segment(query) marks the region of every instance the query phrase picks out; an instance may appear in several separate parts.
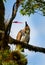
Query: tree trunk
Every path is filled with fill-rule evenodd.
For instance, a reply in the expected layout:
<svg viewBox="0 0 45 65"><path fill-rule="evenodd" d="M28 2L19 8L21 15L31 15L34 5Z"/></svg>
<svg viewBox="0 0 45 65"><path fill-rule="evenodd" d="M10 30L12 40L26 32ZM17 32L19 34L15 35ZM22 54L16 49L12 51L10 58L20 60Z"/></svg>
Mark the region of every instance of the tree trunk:
<svg viewBox="0 0 45 65"><path fill-rule="evenodd" d="M4 47L8 47L9 36L12 24L12 22L16 16L19 6L19 0L16 0L16 1L13 6L12 13L12 15L9 21L9 25L8 23L6 30L5 31L4 39L3 44L4 42L3 48L7 49Z"/></svg>
<svg viewBox="0 0 45 65"><path fill-rule="evenodd" d="M1 0L0 3L0 49L3 44L4 33L5 29L4 18L5 13L5 9L4 5L3 0Z"/></svg>
<svg viewBox="0 0 45 65"><path fill-rule="evenodd" d="M5 9L4 5L3 0L1 0L0 3L0 30L5 30L4 21Z"/></svg>

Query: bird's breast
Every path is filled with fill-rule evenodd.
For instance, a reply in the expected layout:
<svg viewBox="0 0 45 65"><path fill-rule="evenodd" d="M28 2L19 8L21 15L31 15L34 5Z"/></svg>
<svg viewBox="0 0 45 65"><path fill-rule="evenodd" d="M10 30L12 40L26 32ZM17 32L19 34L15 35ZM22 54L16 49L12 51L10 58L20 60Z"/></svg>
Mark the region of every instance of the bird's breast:
<svg viewBox="0 0 45 65"><path fill-rule="evenodd" d="M20 41L27 43L28 38L29 40L29 35L25 34L24 36L23 34Z"/></svg>

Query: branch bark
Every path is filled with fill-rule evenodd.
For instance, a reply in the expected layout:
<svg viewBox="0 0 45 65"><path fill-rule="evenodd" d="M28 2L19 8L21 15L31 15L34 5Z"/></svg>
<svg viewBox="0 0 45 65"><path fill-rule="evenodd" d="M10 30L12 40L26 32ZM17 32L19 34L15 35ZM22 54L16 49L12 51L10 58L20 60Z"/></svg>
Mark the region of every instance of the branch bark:
<svg viewBox="0 0 45 65"><path fill-rule="evenodd" d="M18 10L19 4L19 0L16 0L16 3L14 3L12 11L12 15L9 21L9 23L7 27L5 32L9 35L10 33L12 22L16 16L16 14Z"/></svg>
<svg viewBox="0 0 45 65"><path fill-rule="evenodd" d="M14 3L12 11L12 15L6 28L5 27L5 32L3 40L2 48L4 49L4 45L5 46L8 44L10 31L11 29L12 22L16 16L17 10L18 12L19 2L21 1L17 0L16 1L16 3Z"/></svg>
<svg viewBox="0 0 45 65"><path fill-rule="evenodd" d="M21 47L28 49L29 51L33 51L38 52L45 53L45 48L35 46L28 44L24 43L12 38L12 37L9 36L9 43L12 44L19 44L23 46Z"/></svg>
<svg viewBox="0 0 45 65"><path fill-rule="evenodd" d="M16 44L14 45L18 44L22 45L22 47L29 50L30 51L38 52L45 53L45 48L41 47L38 47L33 45L27 44L23 42L17 41L19 40L13 39L10 35L9 38L8 44L5 45L4 48L8 47L9 42L11 44ZM2 33L3 33L3 32L2 31ZM7 40L7 39L6 38L6 40Z"/></svg>

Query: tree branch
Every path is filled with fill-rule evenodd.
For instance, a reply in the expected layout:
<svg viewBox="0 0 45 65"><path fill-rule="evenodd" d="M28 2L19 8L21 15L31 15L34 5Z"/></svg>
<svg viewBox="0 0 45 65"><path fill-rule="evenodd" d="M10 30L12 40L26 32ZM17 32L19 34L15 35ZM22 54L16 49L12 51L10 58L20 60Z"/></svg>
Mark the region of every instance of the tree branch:
<svg viewBox="0 0 45 65"><path fill-rule="evenodd" d="M9 43L12 44L19 44L23 46L21 47L28 49L30 51L40 52L45 53L45 48L35 46L28 44L24 43L12 38L12 37L9 36Z"/></svg>
<svg viewBox="0 0 45 65"><path fill-rule="evenodd" d="M14 3L12 11L12 15L9 21L9 23L7 27L5 32L9 35L10 33L12 22L16 16L16 14L18 10L19 4L19 0L16 0L16 3Z"/></svg>
<svg viewBox="0 0 45 65"><path fill-rule="evenodd" d="M13 19L16 17L16 14L18 10L19 4L20 1L18 0L16 0L16 3L14 3L12 11L12 15L6 28L4 29L6 29L5 32L3 41L2 48L5 48L3 47L7 45L9 40L9 36L10 32Z"/></svg>
<svg viewBox="0 0 45 65"><path fill-rule="evenodd" d="M28 49L30 51L40 52L45 53L45 48L41 47L34 46L29 44L27 44L23 42L17 41L19 40L13 39L10 35L9 38L8 45L9 43L12 44L19 44L23 46L21 47ZM4 44L4 48L8 47L7 43L5 46ZM6 38L6 40L7 40L7 39Z"/></svg>

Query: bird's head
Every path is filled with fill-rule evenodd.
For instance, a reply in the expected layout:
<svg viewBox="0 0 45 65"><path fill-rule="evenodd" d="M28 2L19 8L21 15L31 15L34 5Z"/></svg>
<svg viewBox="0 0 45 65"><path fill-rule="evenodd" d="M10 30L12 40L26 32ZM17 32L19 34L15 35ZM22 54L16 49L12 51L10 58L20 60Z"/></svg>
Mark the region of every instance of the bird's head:
<svg viewBox="0 0 45 65"><path fill-rule="evenodd" d="M25 32L26 34L30 34L30 28L28 24L27 23L26 21L25 23Z"/></svg>

